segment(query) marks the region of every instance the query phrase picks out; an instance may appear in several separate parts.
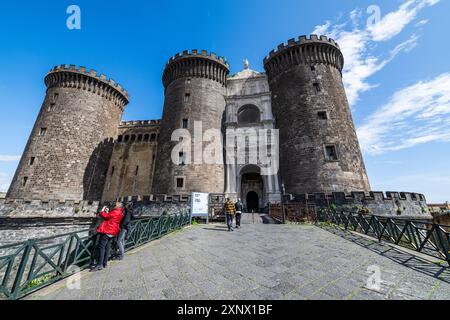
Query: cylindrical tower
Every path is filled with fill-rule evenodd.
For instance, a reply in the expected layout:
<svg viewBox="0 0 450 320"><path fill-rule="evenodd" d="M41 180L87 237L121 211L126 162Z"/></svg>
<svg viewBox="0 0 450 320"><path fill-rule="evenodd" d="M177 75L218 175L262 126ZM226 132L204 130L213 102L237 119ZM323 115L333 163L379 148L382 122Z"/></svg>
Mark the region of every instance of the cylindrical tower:
<svg viewBox="0 0 450 320"><path fill-rule="evenodd" d="M306 36L289 40L287 45L281 44L264 59L264 66L267 73L272 97L272 107L280 137L280 171L282 180L287 193L300 193L346 191L368 191L370 187L342 79L344 59L339 47L335 41L324 36L312 35L309 40Z"/></svg>
<svg viewBox="0 0 450 320"><path fill-rule="evenodd" d="M104 75L97 75L96 71L92 70L88 72L85 67L76 68L73 64L69 67L64 65L54 68L49 72L45 79L47 90L46 96L7 195L8 199L67 200L100 200L112 150L112 142L117 133L119 123L125 106L128 102L128 96L125 90L111 79L107 79Z"/></svg>
<svg viewBox="0 0 450 320"><path fill-rule="evenodd" d="M224 193L224 167L223 163L209 163L202 158L202 151L211 143L207 141L201 142L203 133L210 129L222 130L222 121L225 108L226 80L229 73L229 66L222 57L218 57L214 53L208 54L204 49L200 52L194 50L190 51L185 51L172 57L166 65L163 75L163 82L165 89L165 98L162 122L158 145L158 152L156 161L155 178L153 182L153 194L180 194L194 192ZM171 156L173 148L180 142L171 140L173 132L178 129L185 129L189 131L191 138L191 147L180 151L173 161ZM221 148L216 158L220 158L223 162L223 151ZM205 140L211 140L208 136Z"/></svg>

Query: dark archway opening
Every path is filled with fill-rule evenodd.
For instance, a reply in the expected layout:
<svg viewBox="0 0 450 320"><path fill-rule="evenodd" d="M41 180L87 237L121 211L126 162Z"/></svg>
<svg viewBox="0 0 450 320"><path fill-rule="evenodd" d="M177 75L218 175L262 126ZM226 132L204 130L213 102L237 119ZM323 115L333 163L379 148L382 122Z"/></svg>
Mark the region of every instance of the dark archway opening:
<svg viewBox="0 0 450 320"><path fill-rule="evenodd" d="M259 210L259 198L257 193L253 191L249 191L247 195L247 211L250 212L258 212Z"/></svg>

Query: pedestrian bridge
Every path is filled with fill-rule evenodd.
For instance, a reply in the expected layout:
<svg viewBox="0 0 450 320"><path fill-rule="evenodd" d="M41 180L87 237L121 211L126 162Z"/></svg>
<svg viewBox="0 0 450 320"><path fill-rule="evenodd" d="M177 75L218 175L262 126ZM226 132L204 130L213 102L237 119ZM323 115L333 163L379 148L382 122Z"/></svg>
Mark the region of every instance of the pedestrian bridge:
<svg viewBox="0 0 450 320"><path fill-rule="evenodd" d="M224 224L195 225L187 227L128 252L124 261L113 261L105 271L90 273L84 270L73 278L65 279L30 295L25 299L105 299L297 299L450 299L450 269L443 263L433 262L396 246L385 243L330 225L294 224L282 225L269 223L271 219L264 215L244 214L241 229L229 232ZM79 280L79 286L72 285Z"/></svg>

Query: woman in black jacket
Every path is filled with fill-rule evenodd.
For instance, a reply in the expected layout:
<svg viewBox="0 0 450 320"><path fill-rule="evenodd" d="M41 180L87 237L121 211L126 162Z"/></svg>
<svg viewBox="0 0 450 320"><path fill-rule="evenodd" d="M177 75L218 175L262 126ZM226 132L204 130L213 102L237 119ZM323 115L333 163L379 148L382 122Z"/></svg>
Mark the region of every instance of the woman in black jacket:
<svg viewBox="0 0 450 320"><path fill-rule="evenodd" d="M120 232L117 241L119 251L118 256L117 255L118 260L123 260L124 256L125 248L125 242L126 236L128 232L128 227L130 222L134 217L134 211L133 204L134 203L130 202L126 204L125 209L124 216L121 222L120 228Z"/></svg>

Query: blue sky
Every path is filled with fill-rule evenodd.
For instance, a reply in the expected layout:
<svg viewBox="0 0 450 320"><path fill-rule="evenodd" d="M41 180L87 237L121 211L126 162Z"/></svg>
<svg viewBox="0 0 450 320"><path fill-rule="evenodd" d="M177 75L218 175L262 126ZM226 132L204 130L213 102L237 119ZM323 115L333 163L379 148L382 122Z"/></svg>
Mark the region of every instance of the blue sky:
<svg viewBox="0 0 450 320"><path fill-rule="evenodd" d="M424 193L433 202L450 200L450 61L448 57L450 42L448 38L450 1L441 0L333 1L329 0L303 1L296 0L196 1L80 1L47 0L40 1L2 2L0 14L0 94L2 98L0 136L0 190L6 190L13 175L45 95L44 77L51 67L65 63L85 66L106 74L122 84L132 96L124 116L124 120L161 118L163 101L162 72L167 60L177 52L187 49L205 49L227 57L233 73L242 69L242 59L248 58L252 69L263 71L262 61L265 55L280 43L297 36L316 32L334 37L340 44L346 60L344 79L373 190L396 191L412 191ZM81 8L81 30L70 30L66 27L67 7L74 4ZM377 5L381 13L379 20L372 20L374 11L366 8Z"/></svg>

